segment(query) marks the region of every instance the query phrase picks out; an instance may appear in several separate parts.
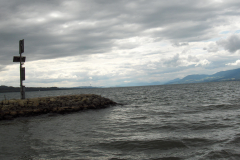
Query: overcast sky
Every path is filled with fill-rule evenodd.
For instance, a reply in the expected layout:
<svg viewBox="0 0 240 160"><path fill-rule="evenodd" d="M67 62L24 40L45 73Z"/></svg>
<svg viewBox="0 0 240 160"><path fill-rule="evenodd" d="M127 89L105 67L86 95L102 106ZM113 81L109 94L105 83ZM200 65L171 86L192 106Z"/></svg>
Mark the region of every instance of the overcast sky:
<svg viewBox="0 0 240 160"><path fill-rule="evenodd" d="M46 87L56 86L61 87L88 86L107 86L126 85L139 82L149 83L158 81L163 82L193 74L211 74L228 69L240 68L240 0L234 0L120 0L43 0L39 1L27 0L0 0L0 85L19 86L19 63L13 63L13 56L19 56L18 46L19 40L24 39L26 49L22 56L26 56L26 80L23 84L27 87L39 86Z"/></svg>

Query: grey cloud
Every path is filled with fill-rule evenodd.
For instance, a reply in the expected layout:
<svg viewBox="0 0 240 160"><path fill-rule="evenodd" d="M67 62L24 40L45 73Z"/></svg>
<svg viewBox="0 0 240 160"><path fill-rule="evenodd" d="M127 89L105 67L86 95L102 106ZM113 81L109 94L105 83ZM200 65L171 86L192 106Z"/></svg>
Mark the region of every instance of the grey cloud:
<svg viewBox="0 0 240 160"><path fill-rule="evenodd" d="M187 60L191 62L199 62L199 60L196 56L188 55Z"/></svg>
<svg viewBox="0 0 240 160"><path fill-rule="evenodd" d="M217 45L215 44L217 43L210 43L208 46L203 48L203 50L207 50L209 52L217 52L219 50Z"/></svg>
<svg viewBox="0 0 240 160"><path fill-rule="evenodd" d="M163 59L162 62L163 65L167 67L176 67L185 66L189 66L193 67L194 65L197 66L199 65L200 59L193 55L189 55L186 57L180 57L180 55L178 54L176 54L172 57L167 59ZM186 63L188 64L185 64Z"/></svg>
<svg viewBox="0 0 240 160"><path fill-rule="evenodd" d="M184 54L188 52L188 50L189 52L191 48L190 47L186 47L182 50L182 54Z"/></svg>
<svg viewBox="0 0 240 160"><path fill-rule="evenodd" d="M235 62L238 59L238 55L234 55L230 56L226 55L221 55L223 56L217 56L209 57L209 59L208 60L212 62L208 65L204 67L207 69L211 69L210 70L212 69L217 70L221 69L220 70L225 68L226 70L226 64Z"/></svg>
<svg viewBox="0 0 240 160"><path fill-rule="evenodd" d="M181 63L180 59L179 54L177 54L172 57L164 61L163 64L169 67L177 67L180 63L181 65Z"/></svg>
<svg viewBox="0 0 240 160"><path fill-rule="evenodd" d="M240 36L236 35L232 35L230 36L226 39L218 41L217 42L218 45L223 47L224 49L229 51L229 52L233 53L240 49L240 44L239 46L240 42Z"/></svg>
<svg viewBox="0 0 240 160"><path fill-rule="evenodd" d="M5 71L6 70L5 66L1 65L0 66L0 72L3 71Z"/></svg>
<svg viewBox="0 0 240 160"><path fill-rule="evenodd" d="M203 24L199 22L198 23L200 24L191 24L187 25L181 24L176 24L168 27L160 32L159 35L166 37L169 39L173 40L172 41L176 40L179 41L179 40L184 41L188 41L186 42L193 41L199 41L208 37L209 38L211 37L209 36L208 35L209 31L210 33L211 27L209 24Z"/></svg>
<svg viewBox="0 0 240 160"><path fill-rule="evenodd" d="M239 14L237 9L240 5L238 1L233 0L216 5L212 4L211 1L197 1L188 0L180 1L176 0L160 1L148 1L142 0L136 1L118 0L120 1L104 0L92 0L70 1L46 0L39 1L21 0L15 0L7 1L1 0L0 21L1 19L0 30L0 50L1 56L0 63L3 65L11 64L12 56L18 55L18 40L25 38L25 54L28 60L50 59L60 57L80 55L86 55L98 53L106 53L112 50L115 45L118 49L133 48L137 45L117 45L114 41L142 35L160 40L165 39L172 41L176 45L185 45L189 42L194 41L199 41L210 36L212 27L220 23L226 23L225 16L233 16ZM159 27L164 29L147 34L144 31ZM59 14L59 18L58 16L53 14Z"/></svg>

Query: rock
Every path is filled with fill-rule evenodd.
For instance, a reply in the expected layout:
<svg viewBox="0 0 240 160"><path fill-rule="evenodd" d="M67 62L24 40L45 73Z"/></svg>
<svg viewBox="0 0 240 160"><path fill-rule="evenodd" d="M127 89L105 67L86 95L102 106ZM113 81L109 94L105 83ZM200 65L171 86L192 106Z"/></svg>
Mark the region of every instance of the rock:
<svg viewBox="0 0 240 160"><path fill-rule="evenodd" d="M107 107L111 105L115 105L116 103L112 101L111 100L97 95L91 94L83 94L79 95L75 95L63 96L52 97L34 98L23 100L17 99L19 100L4 100L0 102L0 120L7 119L11 119L15 117L22 116L26 116L37 115L47 113L63 113L74 112L85 109L98 109Z"/></svg>
<svg viewBox="0 0 240 160"><path fill-rule="evenodd" d="M54 98L50 98L51 103L52 102L56 101L56 99Z"/></svg>

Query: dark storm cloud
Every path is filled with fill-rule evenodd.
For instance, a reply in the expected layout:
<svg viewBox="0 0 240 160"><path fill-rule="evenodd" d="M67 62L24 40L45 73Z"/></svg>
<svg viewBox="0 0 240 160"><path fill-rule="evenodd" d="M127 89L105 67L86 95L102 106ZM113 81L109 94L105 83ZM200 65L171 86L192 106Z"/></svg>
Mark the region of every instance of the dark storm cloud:
<svg viewBox="0 0 240 160"><path fill-rule="evenodd" d="M229 51L229 52L233 53L240 49L240 44L239 46L240 42L240 36L238 35L232 35L227 38L228 39L221 40L217 42L218 45L223 47L224 49Z"/></svg>
<svg viewBox="0 0 240 160"><path fill-rule="evenodd" d="M153 0L148 1L146 0L133 1L121 0L117 1L107 0L92 0L70 1L44 0L40 1L20 0L13 0L9 1L1 0L0 3L0 51L1 55L0 64L5 65L12 63L12 56L18 55L18 40L25 38L25 54L28 60L51 59L60 57L101 53L107 53L114 47L126 49L125 45L118 45L114 41L142 35L153 38L157 40L165 39L177 44L186 44L192 41L199 41L210 37L212 28L220 23L226 23L225 16L234 16L239 14L238 7L240 2L236 1L229 1L221 3L215 3L212 1L198 1L186 0L182 1L174 0L165 0L161 1ZM163 28L161 30L148 33L144 31L156 28ZM127 48L133 48L137 45L129 45ZM234 48L229 50L234 51Z"/></svg>

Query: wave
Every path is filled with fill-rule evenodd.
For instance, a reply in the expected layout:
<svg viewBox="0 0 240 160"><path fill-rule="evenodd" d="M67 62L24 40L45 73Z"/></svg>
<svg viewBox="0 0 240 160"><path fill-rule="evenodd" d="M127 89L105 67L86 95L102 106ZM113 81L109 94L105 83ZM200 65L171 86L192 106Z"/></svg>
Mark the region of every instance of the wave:
<svg viewBox="0 0 240 160"><path fill-rule="evenodd" d="M240 154L236 153L232 153L234 152L231 150L225 149L221 149L223 150L217 150L211 151L205 155L202 159L217 159L215 160L222 159L238 159L240 158Z"/></svg>
<svg viewBox="0 0 240 160"><path fill-rule="evenodd" d="M149 150L167 150L177 148L188 148L182 141L178 140L162 139L164 140L138 140L116 141L99 143L100 146L104 148L107 148L113 150L119 150L127 152L137 152Z"/></svg>

